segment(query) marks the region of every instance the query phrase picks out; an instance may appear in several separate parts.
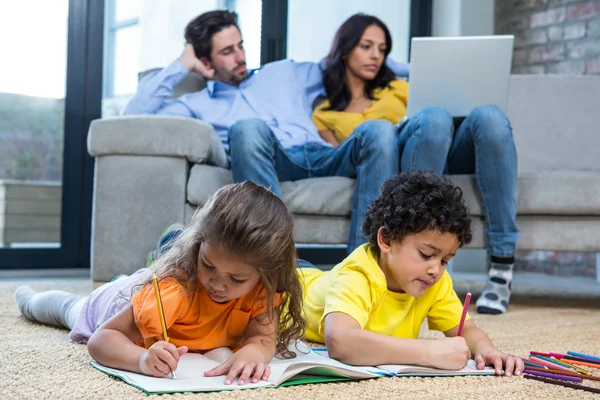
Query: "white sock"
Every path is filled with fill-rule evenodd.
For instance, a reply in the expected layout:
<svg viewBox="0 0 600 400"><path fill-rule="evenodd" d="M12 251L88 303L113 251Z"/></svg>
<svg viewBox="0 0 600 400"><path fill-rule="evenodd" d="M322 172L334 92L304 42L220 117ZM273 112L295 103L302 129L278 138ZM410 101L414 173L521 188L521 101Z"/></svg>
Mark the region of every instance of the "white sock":
<svg viewBox="0 0 600 400"><path fill-rule="evenodd" d="M38 293L28 286L21 286L15 290L15 301L22 315L29 320L39 322L48 325L63 327L71 329L74 324L83 304L83 297L71 293L55 290ZM72 314L71 311L76 303L78 306Z"/></svg>
<svg viewBox="0 0 600 400"><path fill-rule="evenodd" d="M497 262L498 258L492 257L488 276L488 280L482 294L478 299L476 303L477 312L483 314L502 314L507 312L511 293L511 283L513 278L514 258L511 258L512 263Z"/></svg>

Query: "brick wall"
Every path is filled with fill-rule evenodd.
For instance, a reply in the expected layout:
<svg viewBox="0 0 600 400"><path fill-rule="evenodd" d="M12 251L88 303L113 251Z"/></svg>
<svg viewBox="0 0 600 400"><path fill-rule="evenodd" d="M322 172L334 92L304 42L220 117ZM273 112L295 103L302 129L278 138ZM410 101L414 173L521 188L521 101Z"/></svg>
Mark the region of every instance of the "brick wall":
<svg viewBox="0 0 600 400"><path fill-rule="evenodd" d="M512 69L512 74L600 74L600 0L495 0L495 34L514 34L515 38Z"/></svg>

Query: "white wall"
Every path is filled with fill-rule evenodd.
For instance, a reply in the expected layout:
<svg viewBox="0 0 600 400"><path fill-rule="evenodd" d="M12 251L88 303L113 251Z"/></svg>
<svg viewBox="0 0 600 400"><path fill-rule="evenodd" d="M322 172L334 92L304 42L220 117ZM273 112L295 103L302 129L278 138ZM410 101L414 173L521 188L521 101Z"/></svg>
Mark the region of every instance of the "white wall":
<svg viewBox="0 0 600 400"><path fill-rule="evenodd" d="M433 0L432 25L432 36L460 36L461 12L461 0Z"/></svg>
<svg viewBox="0 0 600 400"><path fill-rule="evenodd" d="M191 19L204 12L222 7L222 0L143 0L140 18L141 43L140 62L140 71L155 68L165 67L180 55L184 47L184 29Z"/></svg>
<svg viewBox="0 0 600 400"><path fill-rule="evenodd" d="M462 0L461 36L466 36L489 35L494 35L494 0Z"/></svg>
<svg viewBox="0 0 600 400"><path fill-rule="evenodd" d="M433 9L432 36L459 36L490 35L494 35L494 0L433 0Z"/></svg>
<svg viewBox="0 0 600 400"><path fill-rule="evenodd" d="M410 12L410 2L405 0L288 0L288 28L287 57L299 61L318 61L327 55L336 32L340 25L350 16L358 12L362 12L376 16L385 23L390 31L393 42L391 56L397 61L407 61Z"/></svg>

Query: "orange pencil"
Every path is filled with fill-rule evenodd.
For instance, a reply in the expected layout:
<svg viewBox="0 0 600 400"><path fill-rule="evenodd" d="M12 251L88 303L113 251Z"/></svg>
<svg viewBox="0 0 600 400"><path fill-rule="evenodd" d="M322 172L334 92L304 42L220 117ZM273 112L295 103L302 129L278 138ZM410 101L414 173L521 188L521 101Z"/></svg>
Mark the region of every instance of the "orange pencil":
<svg viewBox="0 0 600 400"><path fill-rule="evenodd" d="M600 369L600 365L598 364L589 363L576 360L574 360L568 359L568 363L572 364L585 366L593 368Z"/></svg>

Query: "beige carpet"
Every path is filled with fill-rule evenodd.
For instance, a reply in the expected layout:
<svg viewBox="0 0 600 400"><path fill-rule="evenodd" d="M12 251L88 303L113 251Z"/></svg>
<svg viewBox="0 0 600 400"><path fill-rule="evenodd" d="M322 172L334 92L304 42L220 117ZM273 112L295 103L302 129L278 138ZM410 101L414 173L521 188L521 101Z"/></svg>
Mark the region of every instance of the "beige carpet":
<svg viewBox="0 0 600 400"><path fill-rule="evenodd" d="M6 281L0 284L0 399L75 399L118 398L135 399L148 398L144 393L120 381L103 374L89 366L90 359L85 346L71 343L65 330L41 326L25 321L18 313L12 297L14 289L22 282ZM451 378L384 378L363 381L299 386L275 389L242 390L234 392L181 394L156 398L275 399L377 399L395 398L418 399L532 399L599 398L599 395L518 378L480 377L455 377ZM476 322L487 332L498 347L508 352L525 356L531 350L565 352L569 349L594 354L600 354L600 308L589 303L564 303L550 307L540 303L523 300L512 306L508 315L495 317L474 315ZM92 288L92 283L71 280L66 283L45 280L28 282L35 290L59 289L75 291L86 295ZM600 388L600 382L586 381L586 385ZM426 337L437 336L437 333L425 332ZM595 370L594 375L600 375L600 370Z"/></svg>

